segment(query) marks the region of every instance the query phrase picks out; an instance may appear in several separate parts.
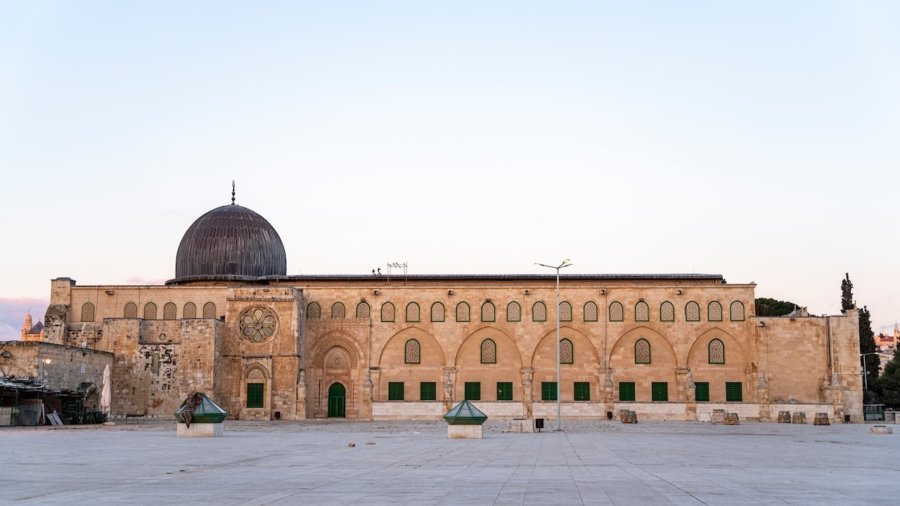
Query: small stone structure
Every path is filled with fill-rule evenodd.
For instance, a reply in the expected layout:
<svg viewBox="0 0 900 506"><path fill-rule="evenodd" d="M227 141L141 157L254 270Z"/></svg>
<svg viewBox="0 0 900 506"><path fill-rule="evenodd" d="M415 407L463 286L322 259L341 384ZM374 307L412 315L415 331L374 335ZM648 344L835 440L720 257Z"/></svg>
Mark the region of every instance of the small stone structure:
<svg viewBox="0 0 900 506"><path fill-rule="evenodd" d="M830 425L828 414L823 412L816 412L813 424L817 426L825 426Z"/></svg>
<svg viewBox="0 0 900 506"><path fill-rule="evenodd" d="M443 416L448 425L448 439L483 439L483 434L482 425L488 418L486 414L479 410L467 400L463 400Z"/></svg>
<svg viewBox="0 0 900 506"><path fill-rule="evenodd" d="M792 419L791 414L789 411L779 411L777 419L778 424L779 423L792 423Z"/></svg>
<svg viewBox="0 0 900 506"><path fill-rule="evenodd" d="M626 410L622 418L622 423L630 424L634 424L638 423L636 412L631 410Z"/></svg>
<svg viewBox="0 0 900 506"><path fill-rule="evenodd" d="M721 424L725 423L726 419L726 413L724 409L714 409L711 416L710 421L713 424Z"/></svg>
<svg viewBox="0 0 900 506"><path fill-rule="evenodd" d="M885 425L875 425L870 428L869 431L870 434L882 435L893 434L892 428Z"/></svg>
<svg viewBox="0 0 900 506"><path fill-rule="evenodd" d="M177 422L176 437L218 437L224 435L224 423L227 413L202 392L194 392L186 398L174 415Z"/></svg>
<svg viewBox="0 0 900 506"><path fill-rule="evenodd" d="M503 432L522 433L530 433L534 432L534 423L532 419L520 418L515 418L508 421L507 429Z"/></svg>
<svg viewBox="0 0 900 506"><path fill-rule="evenodd" d="M796 424L805 424L807 423L806 414L805 412L794 412L791 419L791 423Z"/></svg>
<svg viewBox="0 0 900 506"><path fill-rule="evenodd" d="M736 413L726 413L724 419L725 425L740 425L739 415Z"/></svg>

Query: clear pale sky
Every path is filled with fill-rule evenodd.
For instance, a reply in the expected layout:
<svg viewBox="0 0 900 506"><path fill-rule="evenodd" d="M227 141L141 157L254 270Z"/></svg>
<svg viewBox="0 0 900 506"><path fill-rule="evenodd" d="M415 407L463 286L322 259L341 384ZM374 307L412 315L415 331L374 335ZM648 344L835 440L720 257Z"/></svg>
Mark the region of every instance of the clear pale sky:
<svg viewBox="0 0 900 506"><path fill-rule="evenodd" d="M545 273L532 263L573 259L569 273L722 273L729 282L757 282L757 295L795 301L817 314L839 312L840 280L849 271L857 300L871 309L876 332L900 318L900 279L897 199L900 182L900 6L893 2L256 2L3 2L0 6L0 205L6 230L0 265L0 305L6 305L8 331L18 332L23 304L34 308L49 297L49 279L68 275L83 284L157 282L173 277L176 248L194 218L229 201L231 179L237 179L237 201L265 216L279 231L287 249L289 273L365 273L390 261L408 261L410 273Z"/></svg>

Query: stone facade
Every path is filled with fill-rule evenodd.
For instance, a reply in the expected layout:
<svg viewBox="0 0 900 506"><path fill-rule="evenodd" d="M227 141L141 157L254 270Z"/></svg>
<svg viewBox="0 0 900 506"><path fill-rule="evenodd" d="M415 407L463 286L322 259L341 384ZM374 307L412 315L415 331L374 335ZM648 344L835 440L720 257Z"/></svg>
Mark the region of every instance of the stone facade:
<svg viewBox="0 0 900 506"><path fill-rule="evenodd" d="M250 279L175 280L163 286L79 286L68 277L51 281L51 303L44 321L44 341L114 353L112 412L169 416L191 391L205 391L235 419L297 419L339 416L361 419L437 418L453 404L468 396L491 418L555 417L556 345L555 277L547 276L411 276L394 278L374 276L278 276ZM642 420L708 420L713 408L723 408L745 420L774 420L779 411L828 412L836 422L862 419L862 391L858 353L858 316L855 310L833 317L759 318L754 315L755 284L728 284L718 275L600 276L563 276L561 284L561 411L564 418L605 418L621 409L634 410Z"/></svg>
<svg viewBox="0 0 900 506"><path fill-rule="evenodd" d="M35 380L50 391L86 389L86 385L93 385L97 391L101 388L104 368L113 363L114 354L91 349L85 349L34 341L23 342L19 341L0 342L0 378L29 379ZM95 405L99 399L91 399Z"/></svg>

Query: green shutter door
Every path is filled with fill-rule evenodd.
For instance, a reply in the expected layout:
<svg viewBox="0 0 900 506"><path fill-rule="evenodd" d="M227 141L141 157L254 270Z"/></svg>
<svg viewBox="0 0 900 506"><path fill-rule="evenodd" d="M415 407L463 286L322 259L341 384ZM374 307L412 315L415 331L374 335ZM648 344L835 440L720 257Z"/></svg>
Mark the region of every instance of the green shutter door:
<svg viewBox="0 0 900 506"><path fill-rule="evenodd" d="M345 406L346 392L344 386L339 383L335 383L329 388L328 395L328 417L345 417Z"/></svg>
<svg viewBox="0 0 900 506"><path fill-rule="evenodd" d="M636 401L635 390L635 382L619 382L619 401Z"/></svg>
<svg viewBox="0 0 900 506"><path fill-rule="evenodd" d="M695 382L695 400L698 402L709 402L709 382Z"/></svg>
<svg viewBox="0 0 900 506"><path fill-rule="evenodd" d="M425 401L432 401L436 400L436 382L420 382L420 400Z"/></svg>
<svg viewBox="0 0 900 506"><path fill-rule="evenodd" d="M726 402L742 402L742 382L726 382Z"/></svg>
<svg viewBox="0 0 900 506"><path fill-rule="evenodd" d="M652 401L668 401L668 386L667 382L652 382Z"/></svg>

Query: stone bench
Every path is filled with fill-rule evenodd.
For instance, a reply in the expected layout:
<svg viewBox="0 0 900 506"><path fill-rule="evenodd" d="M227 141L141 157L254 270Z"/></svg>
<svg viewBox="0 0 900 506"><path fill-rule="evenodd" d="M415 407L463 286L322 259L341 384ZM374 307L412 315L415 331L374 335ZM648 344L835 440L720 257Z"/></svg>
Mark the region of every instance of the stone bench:
<svg viewBox="0 0 900 506"><path fill-rule="evenodd" d="M622 423L630 424L634 424L638 423L636 412L629 410L625 410L625 414L622 418Z"/></svg>
<svg viewBox="0 0 900 506"><path fill-rule="evenodd" d="M777 422L780 423L792 423L792 419L791 414L789 411L779 411L777 418Z"/></svg>
<svg viewBox="0 0 900 506"><path fill-rule="evenodd" d="M740 425L740 421L738 413L726 413L724 419L724 425Z"/></svg>
<svg viewBox="0 0 900 506"><path fill-rule="evenodd" d="M726 411L723 409L713 409L710 419L710 423L715 424L722 424L726 423Z"/></svg>
<svg viewBox="0 0 900 506"><path fill-rule="evenodd" d="M805 412L794 412L791 419L791 423L796 424L806 424L807 422L806 416Z"/></svg>
<svg viewBox="0 0 900 506"><path fill-rule="evenodd" d="M830 425L828 414L823 412L817 412L815 416L813 424L817 426L825 426Z"/></svg>

